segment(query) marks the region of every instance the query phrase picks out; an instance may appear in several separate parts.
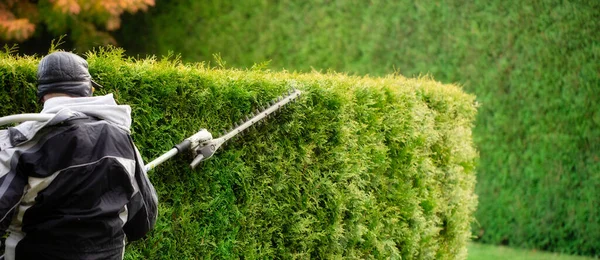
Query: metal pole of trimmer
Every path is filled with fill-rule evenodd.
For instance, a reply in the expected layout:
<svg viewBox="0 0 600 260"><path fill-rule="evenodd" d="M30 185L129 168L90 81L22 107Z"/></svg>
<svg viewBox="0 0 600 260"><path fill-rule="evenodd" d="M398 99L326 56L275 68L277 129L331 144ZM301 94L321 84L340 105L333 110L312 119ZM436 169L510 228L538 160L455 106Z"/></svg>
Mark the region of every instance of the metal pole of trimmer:
<svg viewBox="0 0 600 260"><path fill-rule="evenodd" d="M200 143L211 140L213 135L205 129L201 129L201 130L185 140L179 144L176 145L170 150L149 163L145 165L145 170L149 171L181 152L190 150L192 147L196 147L200 145Z"/></svg>
<svg viewBox="0 0 600 260"><path fill-rule="evenodd" d="M200 162L209 158L216 152L216 150L228 140L232 138L254 124L267 117L298 97L301 93L300 91L294 89L285 97L279 97L276 102L267 108L261 111L257 111L252 118L248 119L230 131L219 138L213 139L212 134L205 129L202 129L167 152L151 162L145 165L146 171L149 171L181 152L191 150L196 156L190 165L194 169Z"/></svg>
<svg viewBox="0 0 600 260"><path fill-rule="evenodd" d="M250 119L246 118L246 121L241 123L232 130L217 139L213 139L212 134L205 129L202 129L167 152L144 166L147 172L181 152L191 150L196 156L190 165L193 169L202 161L210 158L221 145L254 124L280 109L288 103L300 96L301 92L295 89L290 91L288 96L284 97L280 97L270 106L262 111L256 111L256 114ZM6 116L0 118L0 126L27 121L35 121L44 122L53 118L56 114L43 114L22 114Z"/></svg>
<svg viewBox="0 0 600 260"><path fill-rule="evenodd" d="M0 118L0 126L9 124L18 123L26 121L35 121L44 122L50 120L53 116L54 118L54 114L28 113L30 114L20 114L7 116Z"/></svg>

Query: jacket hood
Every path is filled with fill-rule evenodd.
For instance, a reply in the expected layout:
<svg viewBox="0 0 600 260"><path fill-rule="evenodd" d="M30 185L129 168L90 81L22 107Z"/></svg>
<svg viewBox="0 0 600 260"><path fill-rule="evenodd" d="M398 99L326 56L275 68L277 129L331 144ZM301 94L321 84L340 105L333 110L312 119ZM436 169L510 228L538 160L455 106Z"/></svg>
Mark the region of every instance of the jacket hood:
<svg viewBox="0 0 600 260"><path fill-rule="evenodd" d="M127 105L118 105L114 99L112 93L104 96L86 97L55 97L48 100L44 103L44 107L41 114L55 114L50 120L43 122L29 121L8 129L11 145L16 146L22 144L32 139L36 133L45 127L55 125L70 119L78 118L93 117L103 120L115 125L130 134L131 120L131 108Z"/></svg>
<svg viewBox="0 0 600 260"><path fill-rule="evenodd" d="M44 107L41 113L48 113L57 114L62 110L66 109L74 112L78 112L110 122L128 131L131 126L131 108L127 105L118 105L114 99L112 94L108 94L104 96L86 97L57 97L49 99L44 103Z"/></svg>

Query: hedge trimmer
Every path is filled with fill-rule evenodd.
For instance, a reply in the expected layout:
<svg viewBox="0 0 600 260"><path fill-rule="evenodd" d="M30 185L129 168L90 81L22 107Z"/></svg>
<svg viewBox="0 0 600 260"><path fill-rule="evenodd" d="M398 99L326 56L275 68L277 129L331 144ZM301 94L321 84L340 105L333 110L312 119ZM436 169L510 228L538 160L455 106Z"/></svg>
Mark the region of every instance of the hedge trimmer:
<svg viewBox="0 0 600 260"><path fill-rule="evenodd" d="M271 102L270 106L261 110L262 111L256 110L251 118L247 117L236 124L231 130L217 138L213 139L212 134L205 129L203 129L176 145L169 151L147 164L145 166L146 171L150 171L160 164L164 162L179 153L184 151L191 150L195 157L190 165L193 169L201 162L211 157L216 151L220 147L228 140L241 133L246 129L272 114L290 102L296 99L302 93L298 90L293 90L288 93L289 95L285 97L280 97Z"/></svg>
<svg viewBox="0 0 600 260"><path fill-rule="evenodd" d="M174 156L179 153L186 151L191 150L195 158L190 164L191 168L196 168L201 162L213 156L217 149L227 141L263 119L276 112L290 102L298 98L301 93L299 90L293 89L284 97L279 97L275 100L271 101L270 106L266 108L258 109L253 113L251 118L247 117L238 123L230 130L222 135L218 138L214 139L211 133L206 129L202 129L180 143L176 145L170 150L144 166L146 171L150 171ZM17 123L25 121L47 121L53 118L55 114L21 114L17 115L13 115L0 118L0 126L8 124Z"/></svg>

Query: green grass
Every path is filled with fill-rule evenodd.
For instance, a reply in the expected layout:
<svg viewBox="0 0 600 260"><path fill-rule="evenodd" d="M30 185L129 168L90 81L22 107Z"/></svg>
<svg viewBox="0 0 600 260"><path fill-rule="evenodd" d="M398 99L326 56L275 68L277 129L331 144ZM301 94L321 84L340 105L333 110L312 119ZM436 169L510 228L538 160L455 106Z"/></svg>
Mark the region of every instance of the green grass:
<svg viewBox="0 0 600 260"><path fill-rule="evenodd" d="M515 249L504 246L496 246L477 243L471 243L468 247L468 255L467 260L503 260L507 259L514 260L591 260L596 258L580 256L576 256L532 250Z"/></svg>

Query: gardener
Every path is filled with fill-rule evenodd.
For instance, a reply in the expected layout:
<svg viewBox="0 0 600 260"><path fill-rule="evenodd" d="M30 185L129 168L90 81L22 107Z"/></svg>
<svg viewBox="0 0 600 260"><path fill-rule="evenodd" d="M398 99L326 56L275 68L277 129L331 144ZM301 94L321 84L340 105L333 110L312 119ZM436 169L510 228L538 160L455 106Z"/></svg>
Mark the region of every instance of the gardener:
<svg viewBox="0 0 600 260"><path fill-rule="evenodd" d="M41 59L37 70L38 86L37 99L44 103L42 113L56 114L51 120L44 122L25 122L15 127L0 131L0 231L8 231L9 235L5 242L5 259L122 259L126 242L143 238L154 226L157 214L157 195L144 170L143 162L130 136L131 119L129 106L117 104L111 95L92 97L93 86L99 87L91 78L88 69L88 64L82 57L66 52L54 52Z"/></svg>

